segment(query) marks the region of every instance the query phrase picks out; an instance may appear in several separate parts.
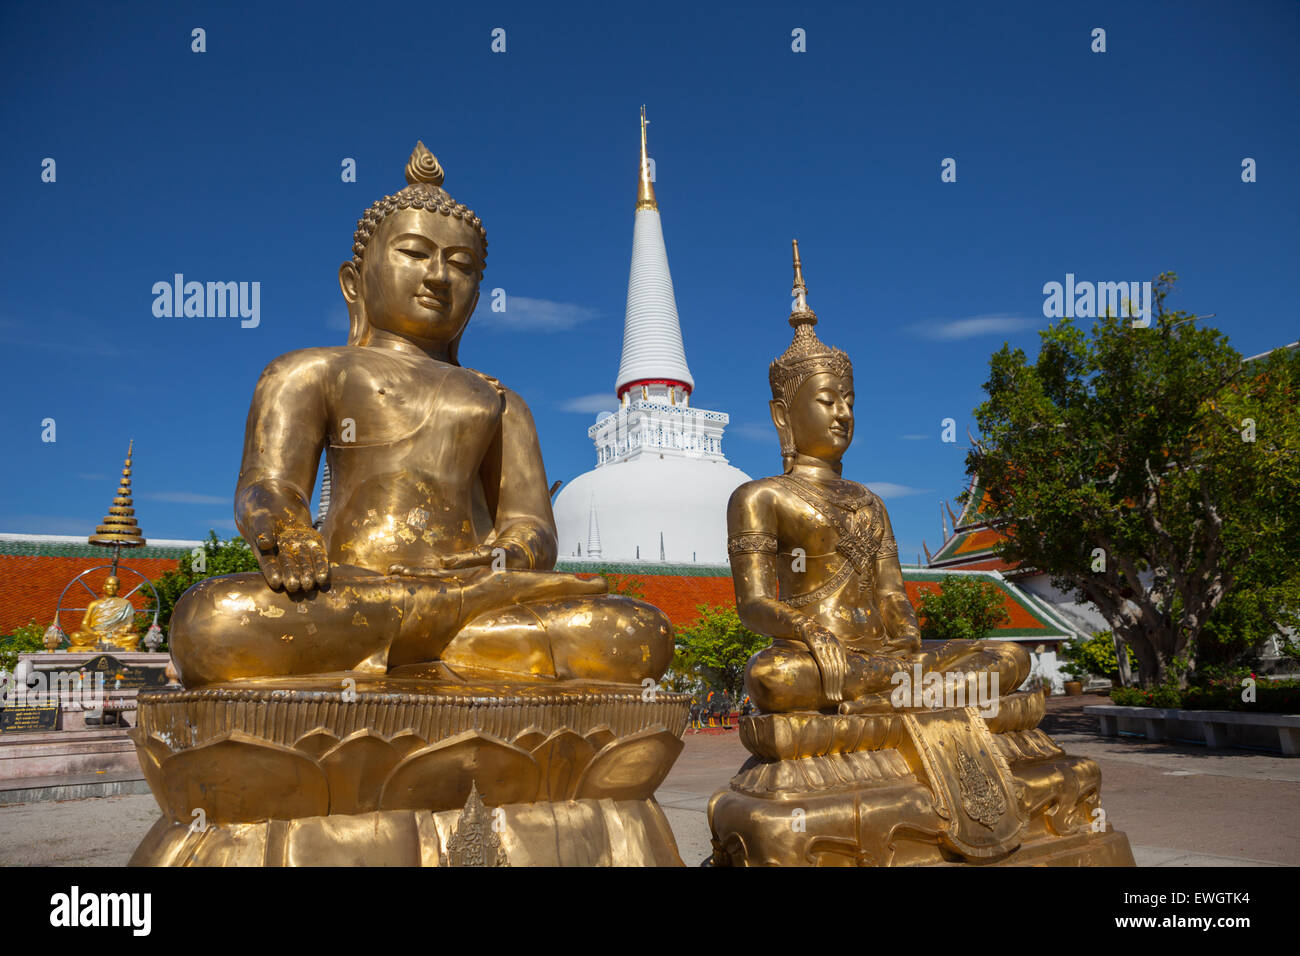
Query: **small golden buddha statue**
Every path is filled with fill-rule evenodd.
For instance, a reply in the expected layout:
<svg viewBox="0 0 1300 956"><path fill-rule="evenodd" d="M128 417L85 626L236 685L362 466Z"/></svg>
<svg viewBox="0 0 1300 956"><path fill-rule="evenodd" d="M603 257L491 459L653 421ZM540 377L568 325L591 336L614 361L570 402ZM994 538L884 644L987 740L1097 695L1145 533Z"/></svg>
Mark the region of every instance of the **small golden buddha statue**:
<svg viewBox="0 0 1300 956"><path fill-rule="evenodd" d="M578 679L629 683L662 676L674 650L671 627L663 613L646 603L607 594L607 583L555 572L556 532L536 429L525 401L491 376L460 366L458 347L478 299L488 244L481 220L443 190L444 170L420 143L406 166L407 187L372 204L356 227L352 258L340 267L339 280L352 323L347 345L303 349L282 356L266 366L252 398L235 504L237 526L256 551L262 571L202 580L180 599L171 620L171 653L187 688L236 679L349 672L512 680ZM331 504L320 532L313 528L309 499L323 452L331 474Z"/></svg>
<svg viewBox="0 0 1300 956"><path fill-rule="evenodd" d="M97 645L108 645L120 650L133 651L138 649L140 635L135 622L136 609L127 598L118 596L121 581L115 576L109 576L102 587L104 596L95 600L89 605L79 628L69 637L70 651L94 650Z"/></svg>
<svg viewBox="0 0 1300 956"><path fill-rule="evenodd" d="M809 711L856 713L889 710L899 674L960 674L963 681L979 671L997 675L1001 693L1009 693L1022 683L1031 668L1028 654L1017 644L991 641L922 642L915 613L907 597L889 517L881 499L864 486L843 478L841 460L853 438L855 397L851 361L843 351L824 345L813 331L818 319L808 304L796 240L794 244L794 308L789 320L795 331L791 346L770 365L771 416L780 437L784 474L745 483L734 492L728 506L728 544L739 615L747 627L773 638L772 645L750 658L744 681L755 705L764 712Z"/></svg>

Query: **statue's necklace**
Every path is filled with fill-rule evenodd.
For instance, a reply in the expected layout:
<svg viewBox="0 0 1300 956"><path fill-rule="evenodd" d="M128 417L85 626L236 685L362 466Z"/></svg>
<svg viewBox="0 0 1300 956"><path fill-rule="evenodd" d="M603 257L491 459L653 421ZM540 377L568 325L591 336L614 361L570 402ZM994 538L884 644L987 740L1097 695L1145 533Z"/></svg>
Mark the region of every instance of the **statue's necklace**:
<svg viewBox="0 0 1300 956"><path fill-rule="evenodd" d="M834 489L816 484L806 479L786 473L778 478L806 492L805 501L809 495L820 503L828 503L851 514L855 512L868 501L868 493L864 488L847 486L850 490Z"/></svg>

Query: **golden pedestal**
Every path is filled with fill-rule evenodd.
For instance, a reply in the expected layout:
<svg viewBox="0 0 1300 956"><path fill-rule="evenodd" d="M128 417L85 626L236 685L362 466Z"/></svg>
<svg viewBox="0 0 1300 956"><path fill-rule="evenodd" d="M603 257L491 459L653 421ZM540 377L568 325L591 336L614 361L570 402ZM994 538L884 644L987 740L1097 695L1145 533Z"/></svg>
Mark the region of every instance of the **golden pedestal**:
<svg viewBox="0 0 1300 956"><path fill-rule="evenodd" d="M657 693L643 701L641 688L606 684L461 684L398 678L331 680L316 678L231 683L202 689L141 693L134 737L143 771L164 814L131 858L131 865L511 865L682 865L671 830L653 795L680 751L690 701L683 695Z"/></svg>
<svg viewBox="0 0 1300 956"><path fill-rule="evenodd" d="M717 792L708 805L716 866L794 865L887 866L973 864L996 865L1135 865L1126 836L1109 828L1100 809L1100 772L1094 760L1066 755L1038 726L1045 710L1041 692L1013 694L1001 699L998 715L985 720L974 707L837 716L812 713L769 714L742 719L739 735L753 756L731 782L731 790Z"/></svg>

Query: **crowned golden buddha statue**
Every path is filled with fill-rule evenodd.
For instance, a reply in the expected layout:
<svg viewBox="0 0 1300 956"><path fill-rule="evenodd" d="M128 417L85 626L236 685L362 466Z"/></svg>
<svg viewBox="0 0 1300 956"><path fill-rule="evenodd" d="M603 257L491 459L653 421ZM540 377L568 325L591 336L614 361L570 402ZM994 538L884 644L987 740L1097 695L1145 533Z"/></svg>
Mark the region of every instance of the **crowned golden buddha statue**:
<svg viewBox="0 0 1300 956"><path fill-rule="evenodd" d="M175 608L171 634L172 655L187 688L232 679L350 671L530 679L583 679L634 683L663 674L674 650L670 623L658 609L639 601L607 594L607 583L555 572L556 532L538 438L528 407L519 395L492 377L459 365L458 347L477 302L488 245L480 219L441 189L445 173L433 155L419 143L406 168L406 188L373 204L356 227L352 258L339 268L339 281L352 323L347 345L303 349L277 358L263 372L251 402L235 503L236 523L256 553L263 572L208 579L188 591ZM331 476L331 504L320 532L313 528L309 499L323 451Z"/></svg>
<svg viewBox="0 0 1300 956"><path fill-rule="evenodd" d="M881 499L864 486L842 477L842 458L853 440L855 397L852 364L844 351L824 345L815 334L816 316L808 305L797 241L794 245L794 309L789 321L795 330L790 347L770 365L771 415L780 439L784 473L749 482L735 490L728 505L728 547L740 618L749 628L773 638L773 645L751 658L744 679L754 705L766 712L809 710L851 713L890 708L898 674L957 671L964 677L981 669L998 675L997 685L1011 691L1026 679L1032 662L1023 648L1011 643L983 641L922 642L914 610L906 594L890 520Z"/></svg>
<svg viewBox="0 0 1300 956"><path fill-rule="evenodd" d="M728 548L740 620L773 642L751 657L744 674L745 686L760 714L741 719L740 738L754 756L708 806L716 865L902 865L998 861L1132 863L1126 839L1102 828L1100 842L1093 837L1101 775L1093 761L1065 756L1036 726L1044 714L1042 693L1014 693L1030 672L1030 655L1015 642L994 640L924 641L905 587L889 515L877 494L842 476L842 458L853 440L855 395L852 366L846 353L819 341L795 241L793 342L770 366L771 416L780 439L784 473L740 485L728 504Z"/></svg>
<svg viewBox="0 0 1300 956"><path fill-rule="evenodd" d="M495 378L460 365L460 344L477 301L488 247L483 223L443 189L444 169L421 143L406 166L407 187L372 204L360 221L337 277L352 320L347 344L292 351L267 365L253 394L235 500L236 524L256 554L261 570L200 580L180 598L171 617L170 647L183 689L141 693L135 739L139 761L164 814L131 859L134 865L456 865L468 859L522 865L681 865L671 831L653 795L681 748L689 700L656 685L674 653L670 621L646 602L609 594L606 580L555 572L556 531L536 428L525 401ZM329 470L330 504L317 531L309 506L322 454ZM461 852L487 841L500 849L488 855Z"/></svg>
<svg viewBox="0 0 1300 956"><path fill-rule="evenodd" d="M80 627L69 636L70 651L95 650L99 645L125 651L138 650L140 635L135 619L137 610L127 598L119 596L120 580L114 575L105 580L103 587L103 596L93 601L87 608Z"/></svg>

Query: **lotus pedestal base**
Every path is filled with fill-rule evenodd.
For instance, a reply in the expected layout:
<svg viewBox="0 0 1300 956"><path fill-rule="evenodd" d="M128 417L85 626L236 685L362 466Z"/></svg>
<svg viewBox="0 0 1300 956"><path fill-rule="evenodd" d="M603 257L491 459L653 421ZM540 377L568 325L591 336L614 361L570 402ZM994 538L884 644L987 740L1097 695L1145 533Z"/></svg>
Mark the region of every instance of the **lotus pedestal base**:
<svg viewBox="0 0 1300 956"><path fill-rule="evenodd" d="M845 716L797 713L745 717L740 726L741 739L753 755L725 791L716 792L709 805L715 865L755 866L1058 865L1134 866L1127 837L1109 827L1100 808L1100 772L1094 760L1067 755L1037 726L1043 715L1043 696L1037 692L1003 697L997 715L984 720L974 707Z"/></svg>
<svg viewBox="0 0 1300 956"><path fill-rule="evenodd" d="M643 702L641 688L604 684L465 684L403 678L368 679L344 675L337 679L242 682L192 690L141 693L134 737L140 761L163 815L132 856L131 865L511 865L682 865L671 831L653 796L681 749L689 702L685 696L661 693Z"/></svg>

